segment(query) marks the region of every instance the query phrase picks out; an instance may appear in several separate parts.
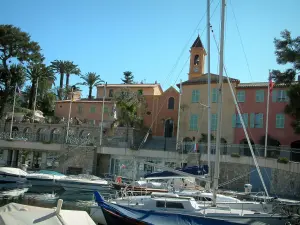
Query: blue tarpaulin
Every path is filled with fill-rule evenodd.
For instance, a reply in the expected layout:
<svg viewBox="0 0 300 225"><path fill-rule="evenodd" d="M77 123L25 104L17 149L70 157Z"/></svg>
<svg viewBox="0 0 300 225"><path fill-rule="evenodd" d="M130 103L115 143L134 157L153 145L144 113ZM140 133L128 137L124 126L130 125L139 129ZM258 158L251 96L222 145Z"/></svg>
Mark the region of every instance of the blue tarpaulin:
<svg viewBox="0 0 300 225"><path fill-rule="evenodd" d="M205 165L201 166L196 166L186 167L182 169L175 169L181 172L183 172L194 175L204 175L208 173L208 165ZM173 172L167 171L161 171L163 172L159 172L149 173L145 175L144 174L144 178L160 177L164 177L179 176L179 175Z"/></svg>

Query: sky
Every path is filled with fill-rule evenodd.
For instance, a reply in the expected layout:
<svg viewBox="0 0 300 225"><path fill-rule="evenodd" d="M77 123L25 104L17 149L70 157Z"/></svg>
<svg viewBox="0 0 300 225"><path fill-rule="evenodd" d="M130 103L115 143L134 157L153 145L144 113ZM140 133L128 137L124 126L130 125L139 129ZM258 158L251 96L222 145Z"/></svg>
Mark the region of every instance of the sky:
<svg viewBox="0 0 300 225"><path fill-rule="evenodd" d="M0 24L11 24L20 28L31 35L32 40L39 42L48 66L52 60L69 60L78 65L83 74L90 72L95 72L100 75L103 80L111 84L120 84L124 71L132 71L136 82L152 83L156 81L161 84L165 91L169 86L179 83L180 79L187 80L189 68L189 49L199 33L202 43L207 47L206 16L207 0L150 0L87 0L83 1L75 0L53 0L43 1L29 0L23 1L12 0L2 2L2 8ZM225 49L224 55L225 65L229 76L239 79L243 82L253 82L268 81L268 69L281 69L285 67L276 63L275 50L273 41L275 37L279 38L282 30L289 29L294 37L300 35L300 15L298 11L300 7L300 0L227 0L226 12ZM220 16L220 0L211 0L211 24L218 44L219 44ZM218 73L218 53L213 36L211 36L211 73ZM80 82L80 77L72 76L70 80L70 85ZM88 93L87 88L81 87L84 98ZM57 77L56 84L57 86L60 78ZM94 96L97 90L92 90Z"/></svg>

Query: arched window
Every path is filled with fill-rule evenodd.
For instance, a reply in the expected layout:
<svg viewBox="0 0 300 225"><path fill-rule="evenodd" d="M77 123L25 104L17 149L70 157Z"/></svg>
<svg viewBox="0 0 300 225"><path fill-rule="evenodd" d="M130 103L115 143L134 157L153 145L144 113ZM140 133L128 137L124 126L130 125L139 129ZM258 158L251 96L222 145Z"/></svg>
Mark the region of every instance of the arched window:
<svg viewBox="0 0 300 225"><path fill-rule="evenodd" d="M113 97L113 89L110 89L109 92L109 97Z"/></svg>
<svg viewBox="0 0 300 225"><path fill-rule="evenodd" d="M195 55L194 60L194 65L199 65L199 55Z"/></svg>
<svg viewBox="0 0 300 225"><path fill-rule="evenodd" d="M173 97L170 97L168 101L168 109L174 109L174 107L175 101Z"/></svg>

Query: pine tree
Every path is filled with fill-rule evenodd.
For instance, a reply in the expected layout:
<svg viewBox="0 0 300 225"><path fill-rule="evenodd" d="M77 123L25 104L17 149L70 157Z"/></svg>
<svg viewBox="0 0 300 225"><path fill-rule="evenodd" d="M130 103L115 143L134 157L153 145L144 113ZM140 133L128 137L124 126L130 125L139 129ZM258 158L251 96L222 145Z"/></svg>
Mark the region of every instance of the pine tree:
<svg viewBox="0 0 300 225"><path fill-rule="evenodd" d="M277 39L275 38L274 42L276 50L275 53L277 57L277 63L283 65L287 64L292 66L283 72L276 70L272 70L272 76L276 83L282 83L289 87L287 93L290 101L289 102L285 109L285 113L295 118L291 125L294 129L295 133L300 134L300 82L295 82L296 75L299 75L300 69L300 36L293 39L290 32L288 30L284 30L281 34L281 39Z"/></svg>
<svg viewBox="0 0 300 225"><path fill-rule="evenodd" d="M134 76L133 76L131 71L127 71L123 72L124 75L124 79L120 79L125 83L123 84L133 84L133 80Z"/></svg>

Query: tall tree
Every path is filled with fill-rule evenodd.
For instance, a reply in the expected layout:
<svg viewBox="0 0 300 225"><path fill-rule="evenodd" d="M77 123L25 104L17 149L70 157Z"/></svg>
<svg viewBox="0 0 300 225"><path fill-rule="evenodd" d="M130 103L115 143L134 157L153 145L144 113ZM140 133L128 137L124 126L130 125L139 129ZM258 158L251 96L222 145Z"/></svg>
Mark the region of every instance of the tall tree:
<svg viewBox="0 0 300 225"><path fill-rule="evenodd" d="M59 73L60 75L60 83L58 93L58 99L61 100L62 100L63 96L63 85L65 70L65 62L61 60L55 60L51 62L51 66L50 67L55 73Z"/></svg>
<svg viewBox="0 0 300 225"><path fill-rule="evenodd" d="M134 77L131 71L125 71L124 73L123 71L124 79L120 79L125 83L123 84L133 84L134 80L133 82Z"/></svg>
<svg viewBox="0 0 300 225"><path fill-rule="evenodd" d="M146 102L144 96L136 92L134 92L127 88L123 88L125 89L122 89L118 92L114 94L114 100L116 103L118 110L118 120L117 122L121 125L119 126L124 126L131 127L141 123L142 117L144 113L144 110L141 110L146 108Z"/></svg>
<svg viewBox="0 0 300 225"><path fill-rule="evenodd" d="M49 79L52 80L56 79L55 78L55 76L53 72L50 67L48 67L44 64L41 63L37 64L30 64L27 69L27 80L28 78L31 82L31 84L30 91L28 101L28 107L29 109L33 109L33 104L35 97L36 86L38 81L39 81L39 84L48 83Z"/></svg>
<svg viewBox="0 0 300 225"><path fill-rule="evenodd" d="M69 81L70 75L74 74L75 75L79 75L81 71L80 70L78 67L78 65L75 65L73 62L69 61L65 61L64 64L66 76L66 89L68 89L69 85Z"/></svg>
<svg viewBox="0 0 300 225"><path fill-rule="evenodd" d="M82 80L83 78L84 82L76 84L77 85L83 85L88 86L89 90L88 99L92 99L92 91L93 87L97 87L95 86L99 85L105 81L101 80L100 75L97 75L97 74L93 72L90 72L85 75L82 75L81 78Z"/></svg>
<svg viewBox="0 0 300 225"><path fill-rule="evenodd" d="M272 76L276 83L282 83L286 84L289 88L287 94L290 100L288 104L285 109L286 113L294 118L294 120L291 125L294 129L295 133L300 133L300 83L295 81L296 75L299 75L300 69L300 36L292 39L291 34L288 30L281 31L281 39L274 39L274 42L276 50L275 53L277 57L277 63L283 65L289 64L292 67L282 72L279 70L272 70Z"/></svg>
<svg viewBox="0 0 300 225"><path fill-rule="evenodd" d="M32 62L40 62L44 59L40 52L41 49L38 43L31 40L30 36L28 33L21 31L21 29L12 25L0 25L0 47L1 73L1 77L0 77L2 89L0 99L0 117L2 117L6 105L13 85L12 80L16 78L21 78L21 80L15 80L20 85L20 81L25 78L24 70L21 65L15 66L10 66L11 61L18 62L24 64ZM23 77L20 77L18 72L17 76L13 76L15 71L19 69Z"/></svg>

